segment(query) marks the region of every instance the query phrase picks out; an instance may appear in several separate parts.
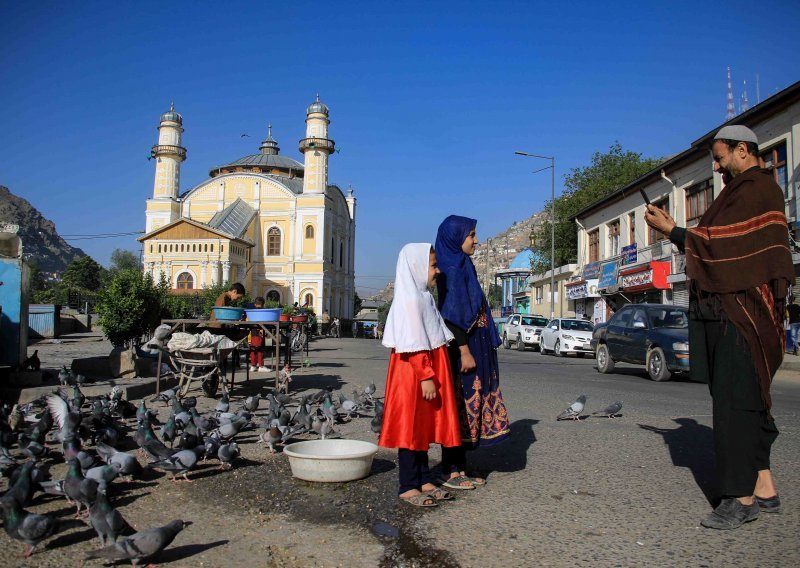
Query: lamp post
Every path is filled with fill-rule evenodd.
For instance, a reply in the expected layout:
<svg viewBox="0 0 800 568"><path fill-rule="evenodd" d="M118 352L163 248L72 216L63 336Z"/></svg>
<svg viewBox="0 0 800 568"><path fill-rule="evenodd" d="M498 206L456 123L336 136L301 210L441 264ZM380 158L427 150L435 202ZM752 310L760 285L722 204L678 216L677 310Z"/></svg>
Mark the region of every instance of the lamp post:
<svg viewBox="0 0 800 568"><path fill-rule="evenodd" d="M551 311L550 318L553 319L555 315L554 302L554 274L555 266L554 237L555 215L555 194L554 157L542 156L520 151L515 151L516 155L551 160L551 165L531 173L537 173L551 168L551 256L550 299L550 305Z"/></svg>

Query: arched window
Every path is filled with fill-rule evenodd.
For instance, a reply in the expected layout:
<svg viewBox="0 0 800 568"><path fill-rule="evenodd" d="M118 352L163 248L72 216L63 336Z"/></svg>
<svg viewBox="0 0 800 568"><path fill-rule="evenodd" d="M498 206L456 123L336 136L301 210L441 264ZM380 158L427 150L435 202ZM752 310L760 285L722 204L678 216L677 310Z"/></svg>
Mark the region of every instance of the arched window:
<svg viewBox="0 0 800 568"><path fill-rule="evenodd" d="M176 285L177 289L184 289L186 290L193 289L193 278L191 274L187 272L183 272L178 275Z"/></svg>
<svg viewBox="0 0 800 568"><path fill-rule="evenodd" d="M192 247L192 252L196 252L196 244L193 244Z"/></svg>
<svg viewBox="0 0 800 568"><path fill-rule="evenodd" d="M307 225L305 229L305 238L308 239L313 239L314 237L314 227L311 225Z"/></svg>
<svg viewBox="0 0 800 568"><path fill-rule="evenodd" d="M215 245L211 244L210 251L213 252L214 252L214 246Z"/></svg>
<svg viewBox="0 0 800 568"><path fill-rule="evenodd" d="M154 248L153 244L150 244L150 253L153 253Z"/></svg>
<svg viewBox="0 0 800 568"><path fill-rule="evenodd" d="M162 248L160 243L158 246L158 253L161 253L162 252Z"/></svg>
<svg viewBox="0 0 800 568"><path fill-rule="evenodd" d="M204 244L204 252L208 252L208 244Z"/></svg>
<svg viewBox="0 0 800 568"><path fill-rule="evenodd" d="M305 300L303 305L307 307L313 307L313 303L314 301L313 296L310 292L305 295Z"/></svg>
<svg viewBox="0 0 800 568"><path fill-rule="evenodd" d="M180 247L180 252L184 252L184 244L181 244Z"/></svg>
<svg viewBox="0 0 800 568"><path fill-rule="evenodd" d="M277 291L273 290L270 290L266 295L266 300L269 301L276 302L280 303L280 295Z"/></svg>
<svg viewBox="0 0 800 568"><path fill-rule="evenodd" d="M281 232L277 227L273 227L268 230L267 237L267 256L279 256L281 253Z"/></svg>
<svg viewBox="0 0 800 568"><path fill-rule="evenodd" d="M343 267L343 243L340 243L339 254L339 264L340 268Z"/></svg>

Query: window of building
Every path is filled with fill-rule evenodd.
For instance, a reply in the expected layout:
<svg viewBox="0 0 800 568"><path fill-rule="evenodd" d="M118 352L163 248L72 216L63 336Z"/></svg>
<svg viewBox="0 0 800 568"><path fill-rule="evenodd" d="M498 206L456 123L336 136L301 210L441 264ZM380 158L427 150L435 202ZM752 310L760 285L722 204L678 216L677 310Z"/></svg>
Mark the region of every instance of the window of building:
<svg viewBox="0 0 800 568"><path fill-rule="evenodd" d="M183 272L178 275L177 280L177 289L182 289L186 290L193 289L193 278L191 274L187 272Z"/></svg>
<svg viewBox="0 0 800 568"><path fill-rule="evenodd" d="M204 252L208 252L208 244L204 244Z"/></svg>
<svg viewBox="0 0 800 568"><path fill-rule="evenodd" d="M274 290L270 291L266 294L266 300L269 301L276 302L280 303L280 295L277 291Z"/></svg>
<svg viewBox="0 0 800 568"><path fill-rule="evenodd" d="M594 262L599 260L599 230L594 230L588 234L588 242L589 262Z"/></svg>
<svg viewBox="0 0 800 568"><path fill-rule="evenodd" d="M181 244L180 247L180 252L184 252L184 244Z"/></svg>
<svg viewBox="0 0 800 568"><path fill-rule="evenodd" d="M339 252L339 266L340 268L343 267L343 243L340 243Z"/></svg>
<svg viewBox="0 0 800 568"><path fill-rule="evenodd" d="M268 230L267 237L267 256L280 256L281 252L281 232L277 227L273 227Z"/></svg>
<svg viewBox="0 0 800 568"><path fill-rule="evenodd" d="M154 248L153 244L150 244L149 247L150 253L153 253Z"/></svg>
<svg viewBox="0 0 800 568"><path fill-rule="evenodd" d="M543 302L543 286L536 286L535 289L535 303L538 304L542 304Z"/></svg>
<svg viewBox="0 0 800 568"><path fill-rule="evenodd" d="M668 238L667 236L652 228L648 227L648 244L653 244L657 242ZM665 211L669 210L669 199L664 199L657 202L653 202L652 205Z"/></svg>
<svg viewBox="0 0 800 568"><path fill-rule="evenodd" d="M635 214L631 212L628 216L629 234L629 245L635 244L636 241L635 236Z"/></svg>
<svg viewBox="0 0 800 568"><path fill-rule="evenodd" d="M214 252L214 246L212 243L210 246L210 251L213 252Z"/></svg>
<svg viewBox="0 0 800 568"><path fill-rule="evenodd" d="M313 294L309 293L305 295L305 297L304 306L309 307L313 307L314 303Z"/></svg>
<svg viewBox="0 0 800 568"><path fill-rule="evenodd" d="M708 208L713 200L713 178L710 178L690 187L686 191L686 227L695 226Z"/></svg>
<svg viewBox="0 0 800 568"><path fill-rule="evenodd" d="M615 220L607 225L608 231L608 256L610 257L618 255L620 250L620 224L619 220Z"/></svg>
<svg viewBox="0 0 800 568"><path fill-rule="evenodd" d="M161 244L159 244L158 247L158 253L161 253L162 251Z"/></svg>
<svg viewBox="0 0 800 568"><path fill-rule="evenodd" d="M782 189L785 197L788 197L787 192L788 182L787 155L786 141L761 153L761 158L764 163L764 167L772 172L776 182Z"/></svg>
<svg viewBox="0 0 800 568"><path fill-rule="evenodd" d="M334 258L335 252L335 246L334 239L332 236L331 240L330 259L331 264L334 264L335 260Z"/></svg>
<svg viewBox="0 0 800 568"><path fill-rule="evenodd" d="M305 238L308 239L313 239L314 237L314 227L311 225L307 225L305 229Z"/></svg>

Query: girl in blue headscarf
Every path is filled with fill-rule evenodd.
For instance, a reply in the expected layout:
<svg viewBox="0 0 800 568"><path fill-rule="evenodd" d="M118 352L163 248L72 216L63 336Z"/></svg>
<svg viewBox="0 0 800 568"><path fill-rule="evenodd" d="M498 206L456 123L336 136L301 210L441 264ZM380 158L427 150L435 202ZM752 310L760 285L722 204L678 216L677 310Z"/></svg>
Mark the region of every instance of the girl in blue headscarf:
<svg viewBox="0 0 800 568"><path fill-rule="evenodd" d="M451 215L444 220L439 227L435 246L441 275L437 281L439 308L446 324L456 339L450 344L449 351L457 395L463 394L463 399L457 401L462 431L462 446L458 448L442 448L442 468L446 486L453 489L471 489L486 484L483 478L466 475L466 450L496 444L506 439L510 433L508 417L499 386L499 368L496 350L501 342L471 259L478 241L475 232L477 220Z"/></svg>

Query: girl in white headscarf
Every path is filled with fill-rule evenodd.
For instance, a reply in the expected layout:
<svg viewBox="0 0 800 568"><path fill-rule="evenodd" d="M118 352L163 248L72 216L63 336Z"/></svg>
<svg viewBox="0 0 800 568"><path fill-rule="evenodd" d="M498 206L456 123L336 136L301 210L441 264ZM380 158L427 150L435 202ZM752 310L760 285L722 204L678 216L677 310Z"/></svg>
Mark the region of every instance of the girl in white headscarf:
<svg viewBox="0 0 800 568"><path fill-rule="evenodd" d="M433 248L429 243L412 243L404 246L400 253L397 264L394 298L388 316L384 332L383 345L392 349L387 377L384 418L379 444L384 447L398 448L399 466L399 495L402 500L416 506L428 507L435 506L437 501L453 499L448 492L434 484L428 465L428 449L431 442L454 448L462 443L447 347L453 336L438 311L430 291L439 273Z"/></svg>

